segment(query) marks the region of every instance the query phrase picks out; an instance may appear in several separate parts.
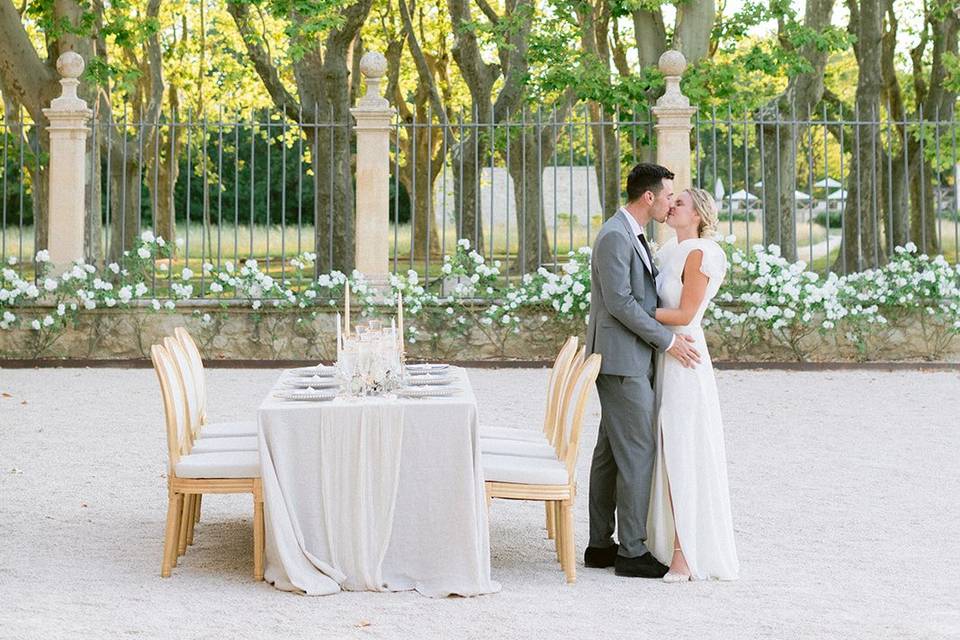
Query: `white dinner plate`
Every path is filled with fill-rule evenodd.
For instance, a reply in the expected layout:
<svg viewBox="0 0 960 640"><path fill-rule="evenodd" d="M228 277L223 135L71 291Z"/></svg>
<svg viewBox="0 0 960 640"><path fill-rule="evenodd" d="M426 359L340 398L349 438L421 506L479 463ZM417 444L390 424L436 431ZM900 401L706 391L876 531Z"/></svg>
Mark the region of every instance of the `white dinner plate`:
<svg viewBox="0 0 960 640"><path fill-rule="evenodd" d="M332 377L336 375L336 368L332 366L320 365L319 366L301 367L288 370L287 373L301 377L312 377L316 376L323 377Z"/></svg>
<svg viewBox="0 0 960 640"><path fill-rule="evenodd" d="M452 376L429 375L427 376L420 376L410 377L408 380L408 385L415 386L437 385L437 386L450 384L453 380Z"/></svg>
<svg viewBox="0 0 960 640"><path fill-rule="evenodd" d="M419 364L410 364L406 365L406 369L413 375L436 374L446 373L450 365L443 363L421 363Z"/></svg>
<svg viewBox="0 0 960 640"><path fill-rule="evenodd" d="M338 387L340 384L339 380L331 377L321 377L316 376L312 377L288 377L282 381L284 386L295 388L307 388L322 389Z"/></svg>
<svg viewBox="0 0 960 640"><path fill-rule="evenodd" d="M273 395L281 399L301 401L324 401L334 399L338 393L338 389L304 389L296 390L292 389L275 391Z"/></svg>
<svg viewBox="0 0 960 640"><path fill-rule="evenodd" d="M407 387L396 392L399 397L413 398L444 397L454 395L460 392L459 388L451 386L418 386L416 387Z"/></svg>

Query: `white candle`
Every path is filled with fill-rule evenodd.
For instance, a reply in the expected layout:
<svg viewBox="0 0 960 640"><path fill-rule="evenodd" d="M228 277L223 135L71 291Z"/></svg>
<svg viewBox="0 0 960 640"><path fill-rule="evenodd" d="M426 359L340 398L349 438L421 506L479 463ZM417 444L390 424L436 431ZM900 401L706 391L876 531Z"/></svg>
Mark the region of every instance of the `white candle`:
<svg viewBox="0 0 960 640"><path fill-rule="evenodd" d="M339 312L337 312L336 317L336 347L337 359L339 362L340 358L342 345L341 322L341 316Z"/></svg>
<svg viewBox="0 0 960 640"><path fill-rule="evenodd" d="M404 346L405 340L403 316L403 303L402 292L398 292L397 322L400 339L400 349L401 355L404 351Z"/></svg>
<svg viewBox="0 0 960 640"><path fill-rule="evenodd" d="M345 314L344 335L349 338L350 332L350 284L348 279L345 283Z"/></svg>

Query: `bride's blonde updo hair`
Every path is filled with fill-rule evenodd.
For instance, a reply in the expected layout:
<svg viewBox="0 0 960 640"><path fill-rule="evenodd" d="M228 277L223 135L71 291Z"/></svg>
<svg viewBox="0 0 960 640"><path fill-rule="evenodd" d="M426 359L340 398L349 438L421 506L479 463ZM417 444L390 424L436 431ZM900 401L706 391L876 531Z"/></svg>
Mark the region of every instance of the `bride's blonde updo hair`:
<svg viewBox="0 0 960 640"><path fill-rule="evenodd" d="M718 226L718 213L716 203L712 195L708 191L698 188L689 188L684 191L689 194L694 208L700 217L700 222L698 230L698 236L702 238L706 237L711 238L716 234Z"/></svg>

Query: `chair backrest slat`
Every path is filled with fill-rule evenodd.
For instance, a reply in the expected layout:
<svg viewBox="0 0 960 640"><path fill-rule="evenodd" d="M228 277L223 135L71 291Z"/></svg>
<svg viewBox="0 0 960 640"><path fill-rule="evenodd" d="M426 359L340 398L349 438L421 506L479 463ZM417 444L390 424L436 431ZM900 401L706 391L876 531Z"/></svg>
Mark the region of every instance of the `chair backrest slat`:
<svg viewBox="0 0 960 640"><path fill-rule="evenodd" d="M172 470L179 460L181 455L189 453L184 444L189 441L184 395L177 370L171 358L163 346L154 344L151 348L151 358L159 382L165 417L169 462L169 466Z"/></svg>
<svg viewBox="0 0 960 640"><path fill-rule="evenodd" d="M561 426L566 397L567 386L570 380L583 363L585 358L586 346L579 348L568 363L566 372L558 384L558 392L555 397L554 402L554 423L551 431L548 435L548 440L554 447L559 457L562 457L564 434L564 430Z"/></svg>
<svg viewBox="0 0 960 640"><path fill-rule="evenodd" d="M184 394L186 418L188 422L191 447L193 441L199 434L201 424L200 415L200 405L197 391L191 371L187 354L180 342L174 338L169 336L164 338L164 345L175 366Z"/></svg>
<svg viewBox="0 0 960 640"><path fill-rule="evenodd" d="M571 374L568 379L561 408L560 433L558 438L560 445L558 453L561 459L565 464L572 480L574 474L579 447L579 442L586 403L593 388L600 370L601 358L600 354L592 354L583 361Z"/></svg>
<svg viewBox="0 0 960 640"><path fill-rule="evenodd" d="M577 336L570 336L565 342L558 354L550 373L547 391L546 406L544 417L543 431L551 441L556 430L557 410L558 402L562 393L566 378L569 374L570 364L575 354L579 340Z"/></svg>
<svg viewBox="0 0 960 640"><path fill-rule="evenodd" d="M199 407L201 424L206 423L207 393L205 378L205 373L201 354L195 342L186 329L182 327L177 327L174 332L175 336L183 347L187 354L192 375L199 403Z"/></svg>

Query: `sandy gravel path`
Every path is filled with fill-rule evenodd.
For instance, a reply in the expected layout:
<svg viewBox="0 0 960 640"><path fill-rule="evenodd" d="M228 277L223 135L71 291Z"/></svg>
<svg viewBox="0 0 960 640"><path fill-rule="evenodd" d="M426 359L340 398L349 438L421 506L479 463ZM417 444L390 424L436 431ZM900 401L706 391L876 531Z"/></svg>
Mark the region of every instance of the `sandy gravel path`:
<svg viewBox="0 0 960 640"><path fill-rule="evenodd" d="M542 531L542 510L536 505L495 502L491 518L493 572L504 592L483 598L431 600L415 594L347 593L316 599L284 593L250 579L251 508L244 497L208 497L195 543L169 580L158 577L166 497L162 416L155 377L150 370L72 369L0 370L0 556L0 638L435 638L930 638L960 637L960 500L960 377L956 373L720 371L734 515L743 576L739 582L678 585L616 578L611 571L580 569L577 585L567 587ZM538 422L545 370L470 370L485 423ZM211 415L223 419L249 417L278 373L266 370L211 370ZM586 481L599 413L595 400L590 408L579 467L581 491L575 518L581 550L587 530Z"/></svg>

